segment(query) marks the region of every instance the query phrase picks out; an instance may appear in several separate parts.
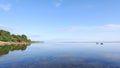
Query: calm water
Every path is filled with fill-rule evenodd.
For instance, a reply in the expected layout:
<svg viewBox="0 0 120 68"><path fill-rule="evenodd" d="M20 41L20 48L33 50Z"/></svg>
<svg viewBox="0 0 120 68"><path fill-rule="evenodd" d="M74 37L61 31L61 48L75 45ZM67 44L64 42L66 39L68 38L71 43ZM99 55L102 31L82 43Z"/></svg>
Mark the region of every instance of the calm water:
<svg viewBox="0 0 120 68"><path fill-rule="evenodd" d="M20 46L15 45L9 46L0 46L0 68L120 68L120 43L107 43L103 45L97 45L94 43L88 44L90 43L46 43L42 44L32 44L28 46L23 45L25 46L18 45Z"/></svg>

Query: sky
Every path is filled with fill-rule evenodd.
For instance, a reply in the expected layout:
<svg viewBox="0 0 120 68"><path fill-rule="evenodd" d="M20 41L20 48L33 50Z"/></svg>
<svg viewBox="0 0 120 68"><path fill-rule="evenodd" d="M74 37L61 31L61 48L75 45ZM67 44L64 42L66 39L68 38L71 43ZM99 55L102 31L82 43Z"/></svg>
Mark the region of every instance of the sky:
<svg viewBox="0 0 120 68"><path fill-rule="evenodd" d="M21 34L25 34L32 40L54 41L120 41L120 0L0 0L0 29L2 29L12 32L10 33Z"/></svg>

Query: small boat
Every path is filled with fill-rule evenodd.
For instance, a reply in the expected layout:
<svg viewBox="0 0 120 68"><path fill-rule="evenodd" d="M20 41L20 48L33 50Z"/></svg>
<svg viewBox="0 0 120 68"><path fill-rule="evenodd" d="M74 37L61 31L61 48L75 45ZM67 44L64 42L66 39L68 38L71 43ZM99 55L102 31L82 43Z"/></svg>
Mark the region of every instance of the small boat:
<svg viewBox="0 0 120 68"><path fill-rule="evenodd" d="M96 42L97 45L100 43Z"/></svg>
<svg viewBox="0 0 120 68"><path fill-rule="evenodd" d="M99 43L102 45L103 45L103 43Z"/></svg>

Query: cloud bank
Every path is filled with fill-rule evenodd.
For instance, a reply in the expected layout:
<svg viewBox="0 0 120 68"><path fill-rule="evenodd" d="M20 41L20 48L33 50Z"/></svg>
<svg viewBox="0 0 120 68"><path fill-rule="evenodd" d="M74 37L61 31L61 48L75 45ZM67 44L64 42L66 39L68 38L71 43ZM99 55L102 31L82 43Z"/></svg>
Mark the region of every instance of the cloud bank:
<svg viewBox="0 0 120 68"><path fill-rule="evenodd" d="M8 31L15 32L16 28L8 25L2 24L0 24L0 30L7 30Z"/></svg>
<svg viewBox="0 0 120 68"><path fill-rule="evenodd" d="M95 26L72 26L60 28L60 30L69 31L74 31L87 30L120 30L120 24L105 24L107 25Z"/></svg>
<svg viewBox="0 0 120 68"><path fill-rule="evenodd" d="M6 11L12 10L11 9L11 4L0 4L0 9Z"/></svg>

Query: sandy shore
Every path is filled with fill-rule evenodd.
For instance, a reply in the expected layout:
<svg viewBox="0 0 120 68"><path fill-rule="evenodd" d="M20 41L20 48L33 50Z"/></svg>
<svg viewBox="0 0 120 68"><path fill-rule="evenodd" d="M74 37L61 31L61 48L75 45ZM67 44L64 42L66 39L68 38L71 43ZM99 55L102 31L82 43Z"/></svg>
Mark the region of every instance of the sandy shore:
<svg viewBox="0 0 120 68"><path fill-rule="evenodd" d="M25 42L6 42L0 41L0 45L26 45L31 43Z"/></svg>

